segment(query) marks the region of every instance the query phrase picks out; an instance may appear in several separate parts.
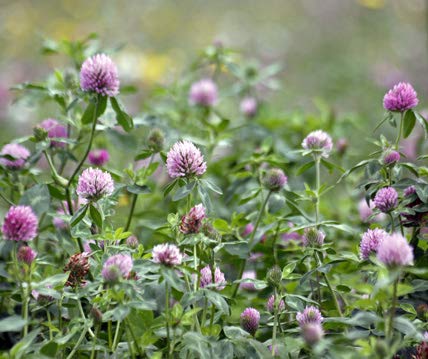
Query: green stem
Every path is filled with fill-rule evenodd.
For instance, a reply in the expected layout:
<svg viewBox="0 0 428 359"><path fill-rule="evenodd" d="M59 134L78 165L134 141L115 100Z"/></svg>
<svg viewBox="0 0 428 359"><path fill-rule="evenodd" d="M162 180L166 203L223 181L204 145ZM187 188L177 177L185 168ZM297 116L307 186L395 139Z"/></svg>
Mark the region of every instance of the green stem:
<svg viewBox="0 0 428 359"><path fill-rule="evenodd" d="M315 206L316 224L317 229L319 226L319 212L320 198L319 194L320 184L320 159L321 159L319 155L315 155L314 160L315 160L316 180L316 201Z"/></svg>
<svg viewBox="0 0 428 359"><path fill-rule="evenodd" d="M85 328L81 334L73 349L67 357L67 359L72 359L77 350L79 346L83 340L85 336L87 331L88 331L88 327L85 327Z"/></svg>
<svg viewBox="0 0 428 359"><path fill-rule="evenodd" d="M390 312L389 322L388 329L388 338L390 338L391 340L393 333L393 325L394 321L395 311L397 304L397 292L399 279L399 275L396 280L395 279L393 287L392 306Z"/></svg>
<svg viewBox="0 0 428 359"><path fill-rule="evenodd" d="M116 326L114 338L113 341L112 350L113 354L116 349L118 343L117 343L119 336L120 329L121 323L119 320Z"/></svg>
<svg viewBox="0 0 428 359"><path fill-rule="evenodd" d="M254 228L252 232L249 240L248 243L249 251L252 248L255 235L259 225L269 199L272 192L270 191L269 191L260 209ZM238 273L238 279L239 281L242 277L246 264L247 260L245 259L240 262L242 263L241 264ZM233 299L235 298L239 288L239 283L236 283L235 286L232 296L232 300Z"/></svg>
<svg viewBox="0 0 428 359"><path fill-rule="evenodd" d="M95 105L93 114L92 125L89 142L87 148L83 157L75 169L70 178L66 186L66 192L67 202L69 207L69 211L70 215L73 215L73 210L71 198L70 187L74 179L79 172L85 161L91 149L95 133L96 126L97 122L97 115L99 102L99 98L97 97ZM81 245L81 241L79 237L79 246L81 251L83 251L83 245Z"/></svg>
<svg viewBox="0 0 428 359"><path fill-rule="evenodd" d="M398 152L399 148L399 143L402 134L404 121L403 120L404 116L404 112L401 112L400 119L399 131L396 139L395 146Z"/></svg>
<svg viewBox="0 0 428 359"><path fill-rule="evenodd" d="M169 303L170 299L169 292L169 287L167 281L165 281L165 313L166 321L167 341L167 358L170 358L170 326Z"/></svg>
<svg viewBox="0 0 428 359"><path fill-rule="evenodd" d="M272 353L271 351L272 356L275 356L276 342L277 325L278 319L278 310L280 299L281 298L278 298L277 288L275 288L274 293L274 324L272 338Z"/></svg>
<svg viewBox="0 0 428 359"><path fill-rule="evenodd" d="M48 319L49 331L49 340L51 341L53 339L52 326L51 316L49 310L50 309L46 309L47 319Z"/></svg>
<svg viewBox="0 0 428 359"><path fill-rule="evenodd" d="M87 322L86 316L85 316L82 305L81 304L80 298L78 298L77 301L79 311L85 323ZM88 327L88 331L91 337L93 338L95 335L91 329L92 328Z"/></svg>
<svg viewBox="0 0 428 359"><path fill-rule="evenodd" d="M138 197L138 195L134 193L133 195L131 207L130 212L128 216L128 219L125 228L124 232L128 231L129 227L130 227L131 223L135 208Z"/></svg>
<svg viewBox="0 0 428 359"><path fill-rule="evenodd" d="M338 312L340 317L343 317L343 314L341 310L340 305L338 301L337 297L334 291L326 274L327 273L322 273L323 276L331 295L334 301L336 309ZM321 259L320 258L317 252L315 254L319 266L322 265Z"/></svg>
<svg viewBox="0 0 428 359"><path fill-rule="evenodd" d="M99 334L100 329L100 325L98 323L96 329L95 335L96 334L93 338L93 345L92 347L90 359L95 359L97 355L96 352L96 344L97 338Z"/></svg>
<svg viewBox="0 0 428 359"><path fill-rule="evenodd" d="M215 312L215 308L214 304L211 304L211 308L210 321L210 333L212 333L212 330L214 322Z"/></svg>
<svg viewBox="0 0 428 359"><path fill-rule="evenodd" d="M145 357L144 356L144 354L141 350L138 343L134 333L132 329L131 325L130 325L128 320L127 319L125 323L135 343L137 350L138 353L141 358Z"/></svg>
<svg viewBox="0 0 428 359"><path fill-rule="evenodd" d="M108 324L108 329L107 327L108 333L108 345L111 351L112 347L112 322L113 321L109 320L107 326Z"/></svg>
<svg viewBox="0 0 428 359"><path fill-rule="evenodd" d="M395 228L394 223L394 219L391 212L388 213L388 214L390 218L391 222L391 234L394 233Z"/></svg>

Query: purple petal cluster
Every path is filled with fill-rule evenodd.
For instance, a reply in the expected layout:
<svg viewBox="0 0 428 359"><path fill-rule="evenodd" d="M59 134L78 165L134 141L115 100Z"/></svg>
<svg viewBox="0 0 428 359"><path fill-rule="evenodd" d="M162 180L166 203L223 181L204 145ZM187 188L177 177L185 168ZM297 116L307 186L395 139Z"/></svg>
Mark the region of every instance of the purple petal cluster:
<svg viewBox="0 0 428 359"><path fill-rule="evenodd" d="M4 145L0 153L0 164L9 169L13 170L17 170L23 168L30 154L29 150L25 147L19 144L13 143L8 144ZM10 156L14 158L10 159L2 156Z"/></svg>
<svg viewBox="0 0 428 359"><path fill-rule="evenodd" d="M273 168L268 171L265 175L263 179L263 183L266 188L271 191L276 192L282 189L287 183L287 178L283 171L282 170L277 168Z"/></svg>
<svg viewBox="0 0 428 359"><path fill-rule="evenodd" d="M317 130L310 133L302 142L302 146L305 150L312 151L317 154L319 153L323 157L328 158L331 151L333 147L333 143L331 137L325 132L321 130Z"/></svg>
<svg viewBox="0 0 428 359"><path fill-rule="evenodd" d="M127 246L131 248L135 248L138 247L139 243L138 239L135 235L131 235L131 236L127 238L126 243Z"/></svg>
<svg viewBox="0 0 428 359"><path fill-rule="evenodd" d="M40 123L39 126L47 131L48 137L51 138L67 138L68 136L66 127L60 124L56 119L48 118ZM51 141L51 146L54 147L65 147L67 143L56 141Z"/></svg>
<svg viewBox="0 0 428 359"><path fill-rule="evenodd" d="M90 151L88 155L88 160L91 165L98 166L103 166L109 161L110 157L109 153L107 149L96 149L91 151Z"/></svg>
<svg viewBox="0 0 428 359"><path fill-rule="evenodd" d="M129 254L118 254L110 257L104 262L103 268L101 273L103 278L106 282L115 282L122 278L127 279L131 272L133 265L133 260Z"/></svg>
<svg viewBox="0 0 428 359"><path fill-rule="evenodd" d="M185 140L175 143L168 153L166 162L168 173L171 178L186 177L190 177L195 175L200 176L205 173L207 166L201 151L191 142Z"/></svg>
<svg viewBox="0 0 428 359"><path fill-rule="evenodd" d="M413 87L408 83L399 82L401 83L396 84L393 88L386 93L383 100L383 105L386 110L390 111L394 111L403 112L416 106L417 106L419 101L417 97L417 94Z"/></svg>
<svg viewBox="0 0 428 359"><path fill-rule="evenodd" d="M241 314L240 318L241 326L243 329L249 333L254 336L259 326L260 317L260 313L256 309L249 307L244 310Z"/></svg>
<svg viewBox="0 0 428 359"><path fill-rule="evenodd" d="M400 154L399 152L394 150L389 150L391 151L386 152L383 157L383 161L384 165L389 166L391 166L399 162L400 158Z"/></svg>
<svg viewBox="0 0 428 359"><path fill-rule="evenodd" d="M114 183L112 178L110 174L99 169L95 168L88 168L83 171L79 178L76 192L80 198L91 201L96 201L102 197L111 195L114 190Z"/></svg>
<svg viewBox="0 0 428 359"><path fill-rule="evenodd" d="M377 259L384 264L389 267L402 266L407 266L413 264L413 249L408 243L405 237L398 233L393 233L383 240L380 244L377 251Z"/></svg>
<svg viewBox="0 0 428 359"><path fill-rule="evenodd" d="M273 314L275 309L275 296L273 295L271 295L268 299L266 303L266 308L269 312ZM285 304L283 300L281 299L278 305L278 311L281 312L285 309Z"/></svg>
<svg viewBox="0 0 428 359"><path fill-rule="evenodd" d="M365 232L362 237L360 244L360 258L363 260L367 260L371 253L377 253L380 244L384 239L388 237L388 233L382 229L377 228L372 230L370 229Z"/></svg>
<svg viewBox="0 0 428 359"><path fill-rule="evenodd" d="M239 286L241 289L249 291L254 291L256 290L255 286L253 282L241 282ZM248 270L243 272L242 279L256 279L256 271L252 270Z"/></svg>
<svg viewBox="0 0 428 359"><path fill-rule="evenodd" d="M202 204L198 204L191 209L188 214L184 215L181 220L180 226L179 228L181 232L185 234L198 233L202 225L202 221L206 218L206 214L204 206Z"/></svg>
<svg viewBox="0 0 428 359"><path fill-rule="evenodd" d="M253 117L257 113L258 105L257 100L253 97L246 97L241 101L240 106L240 110L243 115L247 117Z"/></svg>
<svg viewBox="0 0 428 359"><path fill-rule="evenodd" d="M398 203L398 194L396 190L392 187L384 187L377 192L375 197L374 200L374 204L377 209L384 213L387 213L391 211L397 207Z"/></svg>
<svg viewBox="0 0 428 359"><path fill-rule="evenodd" d="M115 97L119 92L119 85L120 85L116 66L112 60L106 54L96 54L90 58L86 59L81 68L80 75L80 85L83 91L94 92L104 96Z"/></svg>
<svg viewBox="0 0 428 359"><path fill-rule="evenodd" d="M324 319L322 316L320 311L316 307L312 306L308 306L302 311L304 312L298 312L296 316L296 320L298 321L300 327L302 327L307 324L312 323L320 324L322 323Z"/></svg>
<svg viewBox="0 0 428 359"><path fill-rule="evenodd" d="M373 201L369 200L370 206L368 206L366 201L363 197L358 204L358 209L360 217L362 222L370 222L375 221L380 222L384 220L385 218L385 214L381 213L377 215L371 220L368 219L373 215L373 208L375 208Z"/></svg>
<svg viewBox="0 0 428 359"><path fill-rule="evenodd" d="M322 339L324 335L324 331L322 325L319 323L307 323L309 324L305 324L302 328L302 335L306 343L310 345L314 345Z"/></svg>
<svg viewBox="0 0 428 359"><path fill-rule="evenodd" d="M409 197L413 195L414 194L416 194L416 187L412 185L408 187L404 190L404 195L405 197Z"/></svg>
<svg viewBox="0 0 428 359"><path fill-rule="evenodd" d="M189 100L190 104L203 106L210 107L216 104L218 97L218 90L216 84L212 80L207 78L208 79L202 79L192 84L189 94Z"/></svg>
<svg viewBox="0 0 428 359"><path fill-rule="evenodd" d="M201 269L200 272L200 287L203 288L212 284L212 271L209 265ZM224 274L217 266L214 272L214 286L216 290L220 291L224 289L225 287L226 282Z"/></svg>
<svg viewBox="0 0 428 359"><path fill-rule="evenodd" d="M152 257L154 262L168 266L173 266L180 265L182 262L183 256L180 251L178 247L172 244L161 244L155 246L152 251Z"/></svg>
<svg viewBox="0 0 428 359"><path fill-rule="evenodd" d="M37 256L37 252L32 249L31 247L27 246L21 246L18 251L17 253L17 257L18 261L23 262L29 265L31 265L31 264Z"/></svg>
<svg viewBox="0 0 428 359"><path fill-rule="evenodd" d="M319 230L315 227L307 227L309 228L305 228L303 238L302 236L302 241L305 246L321 246L324 242L325 236L326 236L324 232L320 230Z"/></svg>
<svg viewBox="0 0 428 359"><path fill-rule="evenodd" d="M2 227L2 231L4 239L8 240L21 241L27 242L33 240L37 236L38 228L38 219L36 215L30 206L18 205L10 208L5 217L4 222Z"/></svg>

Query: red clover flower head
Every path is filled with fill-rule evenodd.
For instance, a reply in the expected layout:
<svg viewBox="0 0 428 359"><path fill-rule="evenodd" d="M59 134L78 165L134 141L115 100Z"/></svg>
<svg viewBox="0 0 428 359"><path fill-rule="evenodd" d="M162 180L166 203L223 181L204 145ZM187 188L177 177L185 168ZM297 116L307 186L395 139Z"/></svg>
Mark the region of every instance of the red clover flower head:
<svg viewBox="0 0 428 359"><path fill-rule="evenodd" d="M215 105L218 99L218 90L216 85L211 79L207 78L196 82L192 84L189 94L189 100L190 104L208 107Z"/></svg>
<svg viewBox="0 0 428 359"><path fill-rule="evenodd" d="M133 260L129 254L118 254L110 257L104 262L103 268L101 273L103 278L106 282L115 282L122 278L127 279L131 272L133 265Z"/></svg>
<svg viewBox="0 0 428 359"><path fill-rule="evenodd" d="M102 197L109 196L113 193L114 189L114 183L111 176L108 172L104 172L97 168L88 168L83 171L79 178L76 192L80 198L90 201L96 201Z"/></svg>
<svg viewBox="0 0 428 359"><path fill-rule="evenodd" d="M119 92L119 84L120 86L116 65L106 54L97 54L87 59L86 59L82 65L80 73L80 84L83 91L94 92L103 96L115 97Z"/></svg>
<svg viewBox="0 0 428 359"><path fill-rule="evenodd" d="M199 176L205 173L207 166L201 151L191 142L185 140L175 143L168 153L166 162L168 173L171 178Z"/></svg>
<svg viewBox="0 0 428 359"><path fill-rule="evenodd" d="M309 324L305 324L302 328L302 335L305 341L308 345L314 345L322 339L324 335L324 331L321 324L319 323L307 323Z"/></svg>
<svg viewBox="0 0 428 359"><path fill-rule="evenodd" d="M206 214L204 206L202 204L198 204L191 209L188 214L184 215L181 220L180 227L180 231L185 234L198 233L202 225L203 218L206 218Z"/></svg>
<svg viewBox="0 0 428 359"><path fill-rule="evenodd" d="M408 83L399 82L401 83L396 84L393 88L386 93L383 100L383 105L386 110L391 111L403 112L416 106L417 106L419 101L417 97L417 94L413 87Z"/></svg>
<svg viewBox="0 0 428 359"><path fill-rule="evenodd" d="M260 313L256 309L249 307L244 310L241 314L240 319L242 328L253 336L254 336L259 326L260 317Z"/></svg>
<svg viewBox="0 0 428 359"><path fill-rule="evenodd" d="M368 229L363 235L360 244L360 256L362 260L368 259L371 253L377 253L380 244L388 235L388 233L382 229L377 228L372 230Z"/></svg>
<svg viewBox="0 0 428 359"><path fill-rule="evenodd" d="M398 203L398 194L396 190L392 187L384 187L377 192L375 197L374 200L375 207L384 213L388 213L397 207Z"/></svg>
<svg viewBox="0 0 428 359"><path fill-rule="evenodd" d="M15 143L11 143L3 146L3 147L0 153L0 164L8 169L13 170L18 170L23 168L30 154L29 150L25 147L19 144ZM13 158L11 159L2 156L10 156Z"/></svg>
<svg viewBox="0 0 428 359"><path fill-rule="evenodd" d="M33 240L37 236L38 228L38 219L36 215L30 206L20 205L16 206L12 206L6 214L2 228L3 237L7 240L21 241L26 242Z"/></svg>
<svg viewBox="0 0 428 359"><path fill-rule="evenodd" d="M206 266L200 270L200 287L203 288L212 285L212 271L209 265ZM217 266L214 273L214 284L215 290L220 291L224 289L225 287L226 282L224 274Z"/></svg>
<svg viewBox="0 0 428 359"><path fill-rule="evenodd" d="M32 249L31 247L27 246L21 246L18 251L17 253L17 257L18 261L23 262L29 265L31 265L31 264L37 256L37 252Z"/></svg>
<svg viewBox="0 0 428 359"><path fill-rule="evenodd" d="M310 323L315 323L320 324L322 323L324 319L322 316L320 311L316 307L312 306L308 306L302 311L304 312L298 312L296 316L296 320L297 320L300 327L302 327L307 324Z"/></svg>
<svg viewBox="0 0 428 359"><path fill-rule="evenodd" d="M323 157L328 158L331 151L333 147L333 143L331 137L325 132L321 130L317 130L310 133L302 142L302 146L305 150L310 151L315 154L319 154Z"/></svg>
<svg viewBox="0 0 428 359"><path fill-rule="evenodd" d="M46 130L49 139L50 138L67 138L68 136L66 127L60 124L56 119L48 118L40 123L39 126L45 130ZM66 143L52 140L54 141L51 141L51 146L54 147L62 147L62 148L66 146Z"/></svg>
<svg viewBox="0 0 428 359"><path fill-rule="evenodd" d="M266 303L266 308L269 312L273 314L275 309L275 296L273 295L271 295ZM281 312L285 309L285 304L283 300L281 299L278 305L278 311Z"/></svg>
<svg viewBox="0 0 428 359"><path fill-rule="evenodd" d="M389 267L401 267L411 265L413 264L413 249L408 243L405 237L398 233L393 233L385 238L380 244L377 251L377 259L384 264Z"/></svg>
<svg viewBox="0 0 428 359"><path fill-rule="evenodd" d="M168 266L173 266L180 265L182 262L183 256L180 251L178 247L172 244L161 244L155 246L152 251L152 257L154 262Z"/></svg>

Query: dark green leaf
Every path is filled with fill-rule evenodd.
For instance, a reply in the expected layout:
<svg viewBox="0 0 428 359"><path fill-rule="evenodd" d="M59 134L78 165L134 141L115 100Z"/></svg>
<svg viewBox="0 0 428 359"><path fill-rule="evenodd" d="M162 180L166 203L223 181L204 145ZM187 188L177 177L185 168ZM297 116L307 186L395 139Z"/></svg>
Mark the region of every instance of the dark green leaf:
<svg viewBox="0 0 428 359"><path fill-rule="evenodd" d="M420 124L423 128L424 129L425 139L427 139L428 137L428 126L426 121L424 117L415 111L414 110L414 114L416 118Z"/></svg>
<svg viewBox="0 0 428 359"><path fill-rule="evenodd" d="M310 168L314 166L315 162L313 161L311 161L301 166L297 169L296 174L298 176L310 169Z"/></svg>
<svg viewBox="0 0 428 359"><path fill-rule="evenodd" d="M127 113L123 111L122 107L118 101L113 97L111 97L110 100L112 107L116 114L116 119L119 124L126 132L130 132L132 130L134 126L132 117L127 114Z"/></svg>
<svg viewBox="0 0 428 359"><path fill-rule="evenodd" d="M101 229L102 227L103 229L103 216L101 212L95 205L91 204L90 207L90 214L91 218L97 227Z"/></svg>
<svg viewBox="0 0 428 359"><path fill-rule="evenodd" d="M177 201L188 196L193 190L196 184L196 181L192 181L181 187L177 190L172 199L173 201Z"/></svg>
<svg viewBox="0 0 428 359"><path fill-rule="evenodd" d="M133 184L135 185L130 185L126 187L127 191L134 194L146 194L151 192L149 187L145 185L141 185Z"/></svg>
<svg viewBox="0 0 428 359"><path fill-rule="evenodd" d="M404 131L403 132L403 137L406 138L410 135L415 125L416 119L416 118L415 114L413 110L407 110L405 114L403 120L404 121L403 126Z"/></svg>
<svg viewBox="0 0 428 359"><path fill-rule="evenodd" d="M0 332L17 332L21 331L23 327L24 327L26 322L21 316L14 315L0 320Z"/></svg>
<svg viewBox="0 0 428 359"><path fill-rule="evenodd" d="M70 225L73 227L77 225L80 221L82 221L86 214L88 207L88 205L83 205L78 211L74 213L73 217L71 218Z"/></svg>

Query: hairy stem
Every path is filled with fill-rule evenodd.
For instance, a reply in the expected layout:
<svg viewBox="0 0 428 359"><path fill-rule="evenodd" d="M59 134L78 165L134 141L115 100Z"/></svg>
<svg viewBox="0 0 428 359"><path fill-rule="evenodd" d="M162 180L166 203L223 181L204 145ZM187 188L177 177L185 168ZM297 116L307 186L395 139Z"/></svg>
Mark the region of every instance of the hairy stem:
<svg viewBox="0 0 428 359"><path fill-rule="evenodd" d="M392 304L390 312L389 322L388 329L388 338L390 338L391 340L393 333L393 327L394 321L395 311L397 304L397 292L399 280L399 276L394 280L393 289Z"/></svg>

